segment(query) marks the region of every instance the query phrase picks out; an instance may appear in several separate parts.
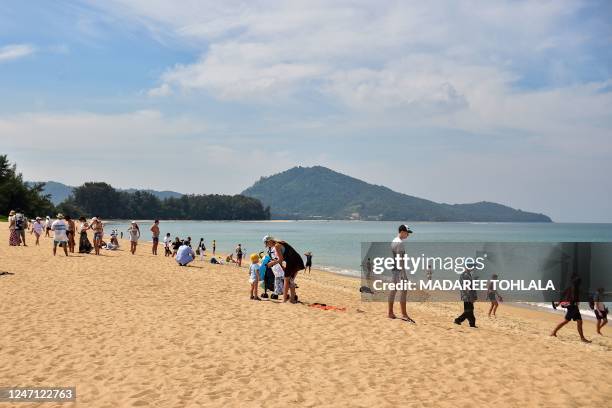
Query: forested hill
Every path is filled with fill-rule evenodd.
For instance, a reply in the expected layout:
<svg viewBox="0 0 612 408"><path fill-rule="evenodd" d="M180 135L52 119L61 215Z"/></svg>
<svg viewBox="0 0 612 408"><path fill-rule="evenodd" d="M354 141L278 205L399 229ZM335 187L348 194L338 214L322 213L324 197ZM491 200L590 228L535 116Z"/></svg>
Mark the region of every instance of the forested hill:
<svg viewBox="0 0 612 408"><path fill-rule="evenodd" d="M545 215L514 209L504 205L490 202L482 202L467 204L444 204L396 192L384 186L374 185L320 166L313 167L296 167L268 177L263 177L252 186L243 191L243 195L259 199L266 206L270 206L272 219L351 219L384 220L442 221L503 222L551 222L550 218Z"/></svg>

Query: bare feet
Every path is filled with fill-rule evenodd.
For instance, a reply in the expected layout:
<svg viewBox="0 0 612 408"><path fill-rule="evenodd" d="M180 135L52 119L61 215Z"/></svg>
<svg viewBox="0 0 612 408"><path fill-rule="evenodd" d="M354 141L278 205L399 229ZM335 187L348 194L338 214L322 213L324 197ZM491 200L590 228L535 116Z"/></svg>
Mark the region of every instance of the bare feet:
<svg viewBox="0 0 612 408"><path fill-rule="evenodd" d="M396 319L396 315L391 313L391 314L388 315L388 318L392 319Z"/></svg>
<svg viewBox="0 0 612 408"><path fill-rule="evenodd" d="M556 333L554 332L550 334L550 336L555 337L557 337Z"/></svg>
<svg viewBox="0 0 612 408"><path fill-rule="evenodd" d="M581 341L585 343L591 343L591 341L583 337L582 339L581 337Z"/></svg>

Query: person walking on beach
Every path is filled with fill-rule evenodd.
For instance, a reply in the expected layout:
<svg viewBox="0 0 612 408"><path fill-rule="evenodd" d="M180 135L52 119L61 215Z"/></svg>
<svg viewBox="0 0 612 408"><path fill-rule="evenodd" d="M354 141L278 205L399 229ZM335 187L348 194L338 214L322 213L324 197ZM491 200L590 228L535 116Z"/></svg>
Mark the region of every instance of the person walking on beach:
<svg viewBox="0 0 612 408"><path fill-rule="evenodd" d="M45 224L45 237L50 237L50 234L52 222L49 216L46 216Z"/></svg>
<svg viewBox="0 0 612 408"><path fill-rule="evenodd" d="M79 228L80 233L79 246L79 253L84 254L89 254L93 248L91 243L88 238L87 232L90 228L85 217L80 217L79 219L80 223Z"/></svg>
<svg viewBox="0 0 612 408"><path fill-rule="evenodd" d="M305 272L307 268L309 274L310 274L312 265L312 256L313 258L312 252L309 251L304 254L306 257L305 270Z"/></svg>
<svg viewBox="0 0 612 408"><path fill-rule="evenodd" d="M16 232L20 239L20 243L26 246L26 235L27 223L27 219L23 213L19 208L14 215L14 227Z"/></svg>
<svg viewBox="0 0 612 408"><path fill-rule="evenodd" d="M201 238L198 245L197 252L199 252L201 262L202 261L204 261L206 247L204 243L204 238Z"/></svg>
<svg viewBox="0 0 612 408"><path fill-rule="evenodd" d="M69 215L65 215L65 221L67 225L67 231L66 229L67 237L67 241L68 249L70 253L74 253L75 243L75 236L76 226L74 220L73 221Z"/></svg>
<svg viewBox="0 0 612 408"><path fill-rule="evenodd" d="M194 260L196 255L191 247L187 243L185 240L178 249L176 256L176 262L181 266L186 266Z"/></svg>
<svg viewBox="0 0 612 408"><path fill-rule="evenodd" d="M462 314L454 320L454 324L461 325L464 320L468 320L470 327L476 328L476 319L474 313L474 303L477 299L477 292L473 289L474 285L474 279L472 273L475 265L471 262L467 262L465 266L466 268L459 278L462 288L460 291L460 295L464 305L464 310Z"/></svg>
<svg viewBox="0 0 612 408"><path fill-rule="evenodd" d="M134 255L136 251L137 243L138 245L138 240L140 237L140 230L138 225L136 221L132 221L130 226L127 231L128 231L130 238L130 242L131 246L130 251L132 255Z"/></svg>
<svg viewBox="0 0 612 408"><path fill-rule="evenodd" d="M213 240L212 243L212 255L215 256L216 254L216 240Z"/></svg>
<svg viewBox="0 0 612 408"><path fill-rule="evenodd" d="M494 283L492 281L498 281L498 274L493 274L491 278L487 285L487 298L491 303L490 308L488 312L488 317L492 317L490 316L496 317L496 311L499 305L499 301L500 302L504 300L502 298L494 287Z"/></svg>
<svg viewBox="0 0 612 408"><path fill-rule="evenodd" d="M172 242L170 233L167 233L164 239L164 248L165 252L164 256L167 257L172 255L172 250L171 252L170 247Z"/></svg>
<svg viewBox="0 0 612 408"><path fill-rule="evenodd" d="M602 336L601 330L607 323L608 308L605 306L604 299L604 287L597 288L597 292L594 297L594 311L597 321L597 333Z"/></svg>
<svg viewBox="0 0 612 408"><path fill-rule="evenodd" d="M67 224L64 220L63 214L59 213L56 218L57 218L52 224L51 228L54 234L53 243L53 255L56 256L57 246L63 247L65 255L68 256L68 251L67 244L68 240L67 233Z"/></svg>
<svg viewBox="0 0 612 408"><path fill-rule="evenodd" d="M432 280L433 270L431 264L428 264L426 271L426 278L429 282L430 281Z"/></svg>
<svg viewBox="0 0 612 408"><path fill-rule="evenodd" d="M97 217L92 217L90 228L93 230L93 235L94 249L95 255L100 255L100 249L102 245L102 240L104 233L104 229L102 221Z"/></svg>
<svg viewBox="0 0 612 408"><path fill-rule="evenodd" d="M283 302L297 303L298 301L295 289L295 279L299 271L305 269L303 259L295 249L285 241L278 240L270 236L266 235L262 240L267 248L272 259L267 265L273 269L274 265L278 265L284 270ZM285 265L283 269L283 262Z"/></svg>
<svg viewBox="0 0 612 408"><path fill-rule="evenodd" d="M236 256L236 262L239 268L241 265L243 254L243 252L241 244L238 244L238 245L235 250Z"/></svg>
<svg viewBox="0 0 612 408"><path fill-rule="evenodd" d="M18 233L15 228L15 216L16 212L12 209L9 213L8 221L9 225L9 245L12 246L19 246L20 242L20 238Z"/></svg>
<svg viewBox="0 0 612 408"><path fill-rule="evenodd" d="M36 217L35 221L36 222L32 223L31 232L35 235L36 239L35 245L39 246L39 239L43 232L44 228L44 226L40 217Z"/></svg>
<svg viewBox="0 0 612 408"><path fill-rule="evenodd" d="M563 321L557 325L551 334L551 336L556 337L558 331L572 320L576 321L578 333L582 342L588 343L592 342L585 338L583 331L583 323L579 307L579 301L581 280L578 275L574 273L571 278L571 285L564 292L564 301L567 302L565 306L566 310L566 314ZM559 304L553 303L553 308L556 308Z"/></svg>
<svg viewBox="0 0 612 408"><path fill-rule="evenodd" d="M157 255L157 250L159 242L159 236L160 232L159 225L159 220L156 219L150 229L152 233L152 253L153 255Z"/></svg>

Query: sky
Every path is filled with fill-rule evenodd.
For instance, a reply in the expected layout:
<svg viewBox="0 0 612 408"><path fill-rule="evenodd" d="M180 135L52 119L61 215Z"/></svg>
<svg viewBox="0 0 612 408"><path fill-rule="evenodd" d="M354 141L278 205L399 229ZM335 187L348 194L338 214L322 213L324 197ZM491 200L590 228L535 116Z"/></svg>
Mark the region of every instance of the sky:
<svg viewBox="0 0 612 408"><path fill-rule="evenodd" d="M53 180L76 186L87 181L105 181L119 188L150 188L188 193L238 193L260 178L297 166L319 165L408 194L445 203L492 201L551 216L556 222L612 222L612 3L608 1L318 1L227 1L181 0L29 1L3 0L0 4L0 154L7 154L27 180Z"/></svg>

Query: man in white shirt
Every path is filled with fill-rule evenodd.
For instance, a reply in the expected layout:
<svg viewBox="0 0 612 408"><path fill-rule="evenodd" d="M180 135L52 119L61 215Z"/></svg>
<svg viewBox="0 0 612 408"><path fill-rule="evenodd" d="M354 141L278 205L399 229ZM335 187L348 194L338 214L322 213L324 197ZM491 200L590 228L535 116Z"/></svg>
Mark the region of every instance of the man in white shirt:
<svg viewBox="0 0 612 408"><path fill-rule="evenodd" d="M67 245L68 238L66 233L67 229L67 224L64 220L63 214L59 213L56 220L51 224L51 228L54 233L54 237L53 254L55 257L58 244L61 248L62 246L66 256L68 256Z"/></svg>
<svg viewBox="0 0 612 408"><path fill-rule="evenodd" d="M398 227L398 236L393 239L391 247L394 259L397 255L403 257L406 252L404 246L404 242L412 232L406 225L403 224ZM400 306L403 320L414 323L414 320L409 317L407 313L406 306L407 290L402 290L400 294ZM392 319L396 318L394 311L394 305L395 297L397 290L389 291L388 306L388 317ZM393 273L394 282L397 283L403 280L407 280L406 270L395 267Z"/></svg>

